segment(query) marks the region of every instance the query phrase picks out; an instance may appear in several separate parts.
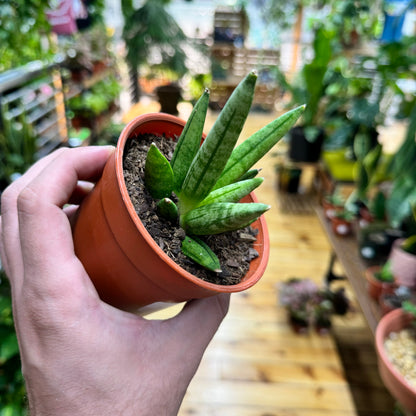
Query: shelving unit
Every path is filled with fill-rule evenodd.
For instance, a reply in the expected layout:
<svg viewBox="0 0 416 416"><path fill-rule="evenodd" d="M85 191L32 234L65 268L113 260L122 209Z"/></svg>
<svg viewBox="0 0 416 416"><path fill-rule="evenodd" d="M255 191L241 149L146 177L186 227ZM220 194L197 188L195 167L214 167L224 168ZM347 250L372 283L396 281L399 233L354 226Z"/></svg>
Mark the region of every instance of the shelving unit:
<svg viewBox="0 0 416 416"><path fill-rule="evenodd" d="M227 7L220 7L214 13L214 41L211 48L212 70L211 103L218 108L222 108L232 92L245 75L254 69L259 73L253 103L253 108L260 107L265 110L270 110L274 108L274 104L280 92L277 85L270 75L270 70L280 64L280 51L270 49L252 49L244 47L244 41L247 22L244 13Z"/></svg>
<svg viewBox="0 0 416 416"><path fill-rule="evenodd" d="M68 137L64 98L60 73L59 64L43 64L39 62L33 62L15 70L7 71L0 75L0 124L4 118L14 123L19 122L22 118L33 127L33 131L37 138L38 157L43 156L58 147L66 143Z"/></svg>

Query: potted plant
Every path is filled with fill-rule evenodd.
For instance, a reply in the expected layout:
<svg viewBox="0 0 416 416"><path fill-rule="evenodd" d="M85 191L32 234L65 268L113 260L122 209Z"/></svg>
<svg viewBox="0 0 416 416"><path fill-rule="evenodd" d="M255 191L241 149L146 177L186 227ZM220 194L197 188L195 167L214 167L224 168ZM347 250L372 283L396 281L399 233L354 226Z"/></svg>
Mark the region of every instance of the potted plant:
<svg viewBox="0 0 416 416"><path fill-rule="evenodd" d="M304 333L313 325L318 333L323 334L329 331L332 325L331 317L335 314L340 315L345 315L349 309L350 304L345 294L345 290L341 288L333 292L327 288L320 288L315 282L309 279L292 278L278 285L279 297L279 301L280 305L286 308L290 325L296 333Z"/></svg>
<svg viewBox="0 0 416 416"><path fill-rule="evenodd" d="M393 290L388 290L385 292L383 290L379 298L379 304L381 309L382 315L384 315L390 312L395 309L400 308L405 301L415 301L415 294L408 288L404 286L399 286L393 285Z"/></svg>
<svg viewBox="0 0 416 416"><path fill-rule="evenodd" d="M283 162L276 164L275 168L278 176L278 189L283 192L288 192L286 193L294 194L298 193L299 186L302 173L302 169L295 165L288 163Z"/></svg>
<svg viewBox="0 0 416 416"><path fill-rule="evenodd" d="M325 94L326 85L324 79L332 56L331 41L331 33L321 26L316 29L313 44L314 56L311 62L305 64L300 72L292 83L288 82L283 73L277 71L278 82L284 89L290 92L291 96L291 103L306 103L307 106L300 124L289 131L289 158L295 161L316 162L320 157L325 135L319 120L321 108L321 102Z"/></svg>
<svg viewBox="0 0 416 416"><path fill-rule="evenodd" d="M339 211L343 210L345 203L345 199L339 191L338 189L335 189L333 193L328 195L325 195L322 200L322 205L325 217L329 220L334 217L335 213Z"/></svg>
<svg viewBox="0 0 416 416"><path fill-rule="evenodd" d="M365 275L367 282L367 287L368 293L371 298L375 300L379 300L380 294L385 293L391 292L395 289L394 280L394 276L391 270L391 265L390 261L386 261L384 265L377 265L369 267L365 270Z"/></svg>
<svg viewBox="0 0 416 416"><path fill-rule="evenodd" d="M279 302L281 306L286 307L289 322L293 330L297 333L306 333L313 321L313 304L312 300L316 295L318 291L318 287L315 282L310 279L291 278L291 279L278 285Z"/></svg>
<svg viewBox="0 0 416 416"><path fill-rule="evenodd" d="M403 239L397 239L393 244L389 258L391 262L392 271L398 285L405 286L413 289L416 288L416 234L415 234ZM414 204L412 208L414 219L416 223L416 204Z"/></svg>
<svg viewBox="0 0 416 416"><path fill-rule="evenodd" d="M342 236L346 236L351 234L352 230L352 222L354 218L354 214L350 211L345 208L341 210L336 211L331 219L331 225L333 232L337 235Z"/></svg>
<svg viewBox="0 0 416 416"><path fill-rule="evenodd" d="M114 156L109 159L100 180L82 205L74 229L75 250L104 301L124 309L133 309L155 302L179 302L191 299L210 296L217 293L241 291L251 287L263 274L268 258L268 239L265 221L261 214L270 207L258 203L252 191L262 182L262 178L251 178L250 168L284 135L302 113L304 107L299 107L278 118L233 149L250 109L256 80L256 73L249 73L236 88L199 149L209 98L207 90L197 103L187 123L173 116L161 113L140 116L128 124L121 134ZM224 285L207 281L186 270L170 257L176 254L200 261L208 270L209 277L217 276L217 271L224 266L210 248L210 241L202 241L200 234L215 234L227 230L238 229L249 225L254 232L254 245L248 256L255 257L250 263L248 272L235 284ZM166 138L167 144L179 138L170 162L154 145L146 147L144 175L133 179L138 185L140 177L146 185L146 191L152 195L150 204L158 209L148 219L151 226L162 216L167 232L174 228L183 242L173 249L170 239L158 243L165 246L166 253L157 243L143 224L143 218L150 210L144 209L139 218L126 186L125 169L125 154L135 139L138 143L146 135L163 143L160 137ZM253 240L253 235L242 234L231 246L238 246L245 240ZM236 202L244 197L243 202L254 202L240 205ZM198 273L205 269L197 265Z"/></svg>
<svg viewBox="0 0 416 416"><path fill-rule="evenodd" d="M141 73L147 64L151 70L162 70L167 71L178 79L182 77L188 70L186 63L187 55L184 48L185 43L189 42L187 37L165 6L170 0L147 0L136 10L132 0L126 0L122 2L122 7L125 23L122 35L126 45L126 60L129 66L132 83L133 100L138 103L141 93L139 80ZM172 95L176 100L178 95ZM158 57L152 60L154 56Z"/></svg>
<svg viewBox="0 0 416 416"><path fill-rule="evenodd" d="M386 314L380 321L376 329L376 334L375 341L378 360L379 373L385 385L395 399L409 412L416 412L416 377L414 361L414 356L416 349L415 322L416 310L416 306L410 302L405 302L402 307Z"/></svg>

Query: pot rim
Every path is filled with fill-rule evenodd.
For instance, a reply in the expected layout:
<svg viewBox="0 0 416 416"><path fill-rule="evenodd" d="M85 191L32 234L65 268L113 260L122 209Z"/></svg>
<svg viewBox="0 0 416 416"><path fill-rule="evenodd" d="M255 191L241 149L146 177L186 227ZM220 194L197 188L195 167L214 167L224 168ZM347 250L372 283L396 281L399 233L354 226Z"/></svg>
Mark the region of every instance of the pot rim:
<svg viewBox="0 0 416 416"><path fill-rule="evenodd" d="M266 222L263 215L251 225L263 233L264 245L264 252L260 259L260 262L249 278L245 278L237 284L231 285L220 285L205 281L197 277L180 266L165 253L154 240L141 221L134 208L127 190L124 179L123 170L123 155L126 142L139 127L145 124L161 121L174 124L177 129L178 125L182 130L186 123L183 119L166 113L148 113L139 116L130 121L121 132L114 155L115 159L116 175L120 192L131 219L148 244L152 246L158 257L186 279L198 285L218 292L229 293L243 291L254 285L262 276L266 268L268 262L269 252L268 248L269 240ZM258 202L255 194L251 191L250 196L253 202ZM250 273L251 265L249 271L245 274ZM205 138L205 133L202 137Z"/></svg>
<svg viewBox="0 0 416 416"><path fill-rule="evenodd" d="M381 318L377 326L375 336L376 350L380 360L384 361L384 364L394 376L397 382L399 382L408 391L414 395L416 395L416 387L411 386L400 372L393 364L389 358L386 351L384 347L384 341L387 337L392 331L386 329L391 321L395 321L400 319L403 324L400 329L402 329L406 327L409 320L412 319L407 313L402 310L402 308L398 308L394 310L389 312Z"/></svg>

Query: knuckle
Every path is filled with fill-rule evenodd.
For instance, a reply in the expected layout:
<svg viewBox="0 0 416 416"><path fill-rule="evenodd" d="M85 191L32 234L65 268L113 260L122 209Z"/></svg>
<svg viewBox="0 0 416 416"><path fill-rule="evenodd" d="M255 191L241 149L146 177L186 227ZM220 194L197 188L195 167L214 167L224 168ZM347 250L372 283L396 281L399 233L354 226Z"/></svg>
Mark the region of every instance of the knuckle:
<svg viewBox="0 0 416 416"><path fill-rule="evenodd" d="M29 186L28 186L23 189L20 192L17 197L17 206L18 212L27 213L29 213L33 211L35 206L37 205L38 200L38 196L36 192Z"/></svg>

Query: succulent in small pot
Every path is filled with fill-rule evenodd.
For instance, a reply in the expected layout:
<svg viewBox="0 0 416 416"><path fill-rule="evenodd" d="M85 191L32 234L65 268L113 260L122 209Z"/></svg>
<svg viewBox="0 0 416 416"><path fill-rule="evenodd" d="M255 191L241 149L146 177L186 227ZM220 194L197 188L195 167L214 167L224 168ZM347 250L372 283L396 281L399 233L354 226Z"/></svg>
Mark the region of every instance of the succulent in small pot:
<svg viewBox="0 0 416 416"><path fill-rule="evenodd" d="M336 188L332 194L325 195L322 200L322 205L324 212L325 217L329 220L333 217L337 211L339 211L343 210L345 202L345 199L340 193Z"/></svg>
<svg viewBox="0 0 416 416"><path fill-rule="evenodd" d="M109 159L100 180L82 205L74 229L75 251L89 274L103 300L122 309L133 310L154 302L180 302L195 298L207 297L222 292L234 292L247 289L259 280L264 271L268 256L267 229L262 214L269 209L268 205L258 203L252 191L263 182L261 178L252 177L258 172L250 168L275 145L296 121L303 111L304 105L284 114L251 136L237 147L236 143L250 109L257 75L251 72L237 87L224 107L209 133L204 137L202 132L208 105L209 91L205 92L195 106L187 122L166 114L152 114L141 116L129 123L121 134L114 157ZM204 281L185 270L164 253L147 231L134 208L126 187L123 172L123 157L126 146L133 138L148 134L178 141L171 160L161 153L156 146L151 145L147 154L144 177L146 188L157 203L158 215L167 217L170 222L180 224L187 236L182 243L182 252L215 275L221 268L216 255L206 243L200 241L201 235L221 233L250 225L258 231L256 249L261 250L259 257L251 262L249 272L236 284L225 286Z"/></svg>
<svg viewBox="0 0 416 416"><path fill-rule="evenodd" d="M331 225L334 233L340 236L346 236L352 233L352 222L354 218L354 214L350 211L346 209L341 209L343 210L336 211L334 215L331 219Z"/></svg>
<svg viewBox="0 0 416 416"><path fill-rule="evenodd" d="M367 288L369 296L377 301L382 293L388 293L393 291L395 287L394 276L391 270L391 262L387 261L384 265L378 265L369 267L365 271L365 275L367 282Z"/></svg>

